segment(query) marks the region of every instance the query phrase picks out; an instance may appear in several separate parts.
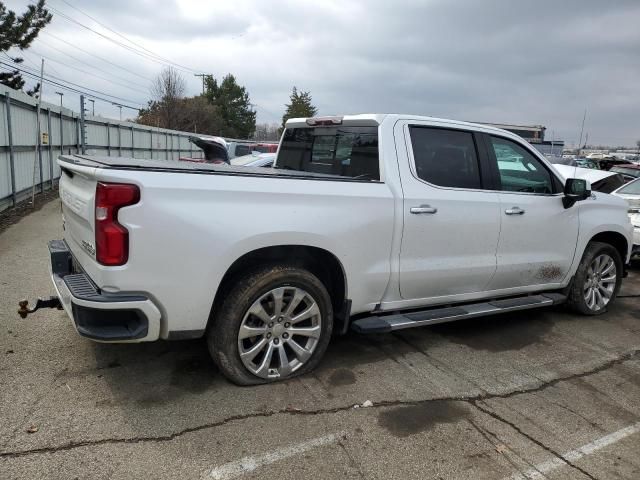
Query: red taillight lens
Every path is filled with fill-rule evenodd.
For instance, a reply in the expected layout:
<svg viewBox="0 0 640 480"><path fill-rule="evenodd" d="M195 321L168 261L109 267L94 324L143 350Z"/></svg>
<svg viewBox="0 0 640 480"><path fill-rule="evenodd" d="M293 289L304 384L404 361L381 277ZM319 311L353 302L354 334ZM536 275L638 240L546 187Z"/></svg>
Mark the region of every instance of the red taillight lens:
<svg viewBox="0 0 640 480"><path fill-rule="evenodd" d="M96 187L95 218L96 260L103 265L110 266L124 265L128 259L129 244L128 239L128 230L118 223L117 213L120 208L138 203L140 196L139 188L134 184L105 183L99 182Z"/></svg>

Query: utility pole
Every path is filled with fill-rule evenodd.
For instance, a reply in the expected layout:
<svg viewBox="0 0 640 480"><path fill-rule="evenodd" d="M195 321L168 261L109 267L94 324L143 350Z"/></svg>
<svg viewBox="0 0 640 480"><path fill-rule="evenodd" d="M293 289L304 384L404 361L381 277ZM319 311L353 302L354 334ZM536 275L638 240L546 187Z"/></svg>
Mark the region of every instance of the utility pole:
<svg viewBox="0 0 640 480"><path fill-rule="evenodd" d="M36 146L33 169L32 184L32 208L35 208L35 192L36 170L36 165L39 161L40 167L41 186L43 189L42 182L42 172L41 141L41 124L40 120L41 102L43 91L44 60L44 58L41 59L40 84L40 88L36 112L37 133Z"/></svg>
<svg viewBox="0 0 640 480"><path fill-rule="evenodd" d="M577 157L579 158L582 147L582 139L583 135L584 127L587 111L586 109L585 109L583 117L581 129L579 142L578 145Z"/></svg>
<svg viewBox="0 0 640 480"><path fill-rule="evenodd" d="M95 116L95 100L91 99L88 99L88 101L92 103L92 116Z"/></svg>
<svg viewBox="0 0 640 480"><path fill-rule="evenodd" d="M201 73L203 74L194 74L194 76L203 78L202 79L202 95L206 94L205 93L205 79L208 77L212 77L212 75L211 74L207 74Z"/></svg>

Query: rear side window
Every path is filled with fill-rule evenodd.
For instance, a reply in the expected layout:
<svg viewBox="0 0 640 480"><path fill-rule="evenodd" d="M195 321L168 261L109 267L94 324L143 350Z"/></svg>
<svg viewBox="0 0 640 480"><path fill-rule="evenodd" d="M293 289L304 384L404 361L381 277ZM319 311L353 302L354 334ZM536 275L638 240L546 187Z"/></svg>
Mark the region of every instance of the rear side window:
<svg viewBox="0 0 640 480"><path fill-rule="evenodd" d="M415 162L416 173L420 179L438 186L475 189L481 189L480 173L473 135L469 132L417 126L410 126L410 134Z"/></svg>
<svg viewBox="0 0 640 480"><path fill-rule="evenodd" d="M316 127L314 128L294 128L285 130L276 163L276 167L292 170L328 174L367 180L379 180L378 133L377 127Z"/></svg>

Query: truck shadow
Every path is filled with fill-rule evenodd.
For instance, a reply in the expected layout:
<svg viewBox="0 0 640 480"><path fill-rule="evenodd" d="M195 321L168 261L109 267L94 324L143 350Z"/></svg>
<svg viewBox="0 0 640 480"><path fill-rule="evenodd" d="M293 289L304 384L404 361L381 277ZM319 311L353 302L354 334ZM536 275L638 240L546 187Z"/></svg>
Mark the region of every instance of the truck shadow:
<svg viewBox="0 0 640 480"><path fill-rule="evenodd" d="M359 335L352 333L333 339L318 369L305 377L327 378L327 385L340 386L354 383L356 375L376 364L417 351L428 352L429 348L449 343L463 345L472 350L484 350L497 353L519 350L533 344L546 344L545 337L558 319L567 317L555 311L533 311L482 318L407 330L391 334ZM167 341L142 344L92 344L95 361L95 374L110 386L111 398L96 401L96 406L103 407L132 404L148 407L176 404L181 399L187 398L197 401L221 390L234 389L244 391L273 389L277 385L243 388L234 386L224 378L211 360L204 340ZM291 393L302 387L297 379L277 384L288 385ZM497 355L496 363L503 361Z"/></svg>
<svg viewBox="0 0 640 480"><path fill-rule="evenodd" d="M211 360L204 340L112 345L92 344L96 364L82 375L97 376L105 387L94 401L99 416L121 418L131 430L142 435L150 431L165 431L168 425L192 426L196 423L216 422L223 416L242 416L294 407L309 408L341 406L362 401L362 392L377 390L371 382L389 385L408 385L412 378L394 379L389 377L399 370L388 366L397 364L401 356L423 354L429 357L446 357L452 346L456 349L456 360L465 365L477 361L477 351L489 352L483 358L486 368L500 370L513 359L513 352L534 347L536 356L552 355L564 337L558 337L553 331L558 324L578 325L585 317L575 316L560 308L545 310L532 310L456 322L377 335L359 335L351 333L333 339L319 367L312 373L292 380L256 387L237 387L224 378ZM622 299L610 311L594 320L617 323L629 322L637 299ZM391 398L399 392L388 392Z"/></svg>

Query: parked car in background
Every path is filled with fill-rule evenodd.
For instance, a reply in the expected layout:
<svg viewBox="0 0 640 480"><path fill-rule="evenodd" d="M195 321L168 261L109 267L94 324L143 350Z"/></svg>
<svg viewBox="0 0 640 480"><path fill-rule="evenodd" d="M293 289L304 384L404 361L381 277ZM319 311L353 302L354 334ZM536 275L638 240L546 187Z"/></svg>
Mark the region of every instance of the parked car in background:
<svg viewBox="0 0 640 480"><path fill-rule="evenodd" d="M276 153L260 153L254 152L252 154L234 158L230 160L231 165L235 166L258 167L272 167L274 163L276 157Z"/></svg>
<svg viewBox="0 0 640 480"><path fill-rule="evenodd" d="M276 153L278 148L278 143L256 143L253 147L253 151L256 151L262 153Z"/></svg>
<svg viewBox="0 0 640 480"><path fill-rule="evenodd" d="M633 165L633 162L628 160L620 159L613 157L608 157L600 159L592 159L597 162L601 170L610 170L614 167L618 166L625 167L623 166Z"/></svg>
<svg viewBox="0 0 640 480"><path fill-rule="evenodd" d="M255 168L132 158L65 155L59 157L64 239L50 241L52 280L61 303L81 336L104 342L138 342L206 337L210 353L223 375L243 385L273 382L311 371L319 363L334 333L381 333L451 321L565 303L585 316L604 313L618 293L630 254L633 233L624 199L591 192L587 180L561 175L536 149L515 134L490 126L412 115L366 115L288 119L274 168ZM600 171L564 167L597 175Z"/></svg>
<svg viewBox="0 0 640 480"><path fill-rule="evenodd" d="M630 181L640 177L640 165L635 164L628 162L627 164L621 165L617 165L611 168L609 171L621 174L624 176L626 181Z"/></svg>
<svg viewBox="0 0 640 480"><path fill-rule="evenodd" d="M576 166L581 168L592 169L600 169L598 163L592 159L584 158L573 158L554 156L546 156L551 163L561 165Z"/></svg>
<svg viewBox="0 0 640 480"><path fill-rule="evenodd" d="M188 161L198 163L229 163L230 160L235 158L250 155L254 152L263 153L275 153L278 147L277 143L244 142L235 140L228 141L220 137L203 135L203 136L190 136L188 140L203 151L203 158L181 157L180 161Z"/></svg>
<svg viewBox="0 0 640 480"><path fill-rule="evenodd" d="M560 164L556 164L554 168L565 178L578 178L586 180L590 182L592 191L607 193L611 193L626 183L626 181L623 175L615 172L598 170L565 165Z"/></svg>
<svg viewBox="0 0 640 480"><path fill-rule="evenodd" d="M628 214L631 222L634 227L633 244L632 255L636 256L640 255L640 178L632 181L614 191L613 194L627 200L629 205Z"/></svg>
<svg viewBox="0 0 640 480"><path fill-rule="evenodd" d="M191 136L188 140L203 151L204 158L194 157L180 157L179 161L184 161L198 163L212 163L216 164L229 163L229 155L228 144L222 137L206 136Z"/></svg>

